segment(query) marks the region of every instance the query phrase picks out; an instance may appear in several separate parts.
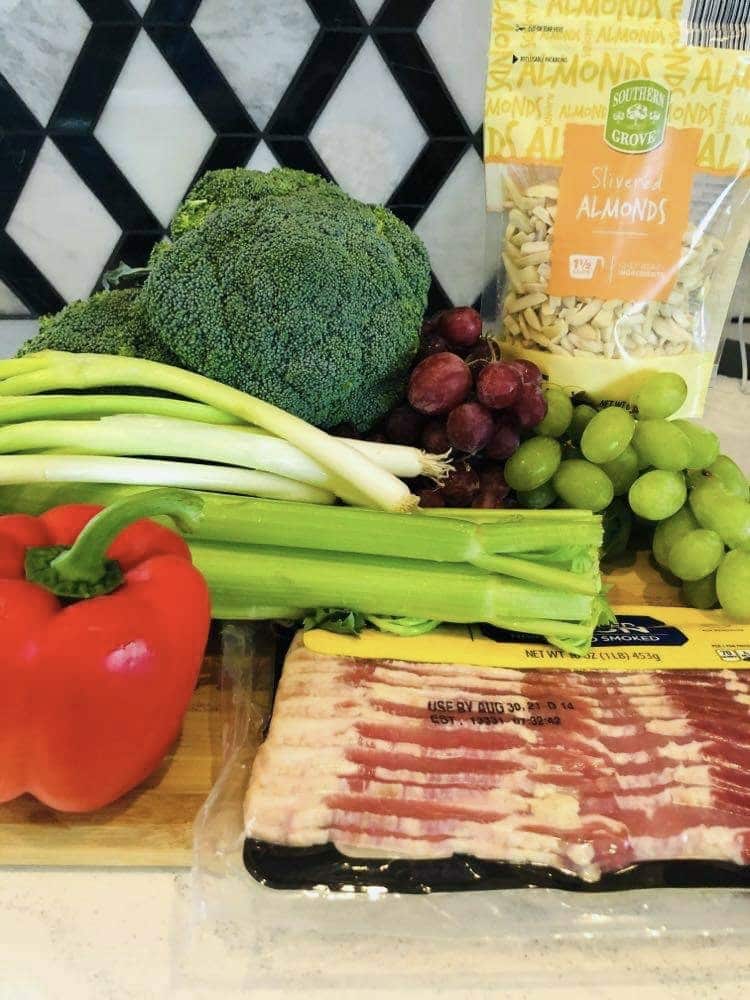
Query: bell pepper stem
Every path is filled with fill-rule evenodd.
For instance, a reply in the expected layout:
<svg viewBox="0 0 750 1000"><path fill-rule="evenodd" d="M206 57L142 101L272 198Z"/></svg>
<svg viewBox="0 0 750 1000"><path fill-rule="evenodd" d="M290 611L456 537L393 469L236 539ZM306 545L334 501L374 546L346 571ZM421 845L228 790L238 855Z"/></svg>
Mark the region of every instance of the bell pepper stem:
<svg viewBox="0 0 750 1000"><path fill-rule="evenodd" d="M203 508L203 503L200 498L185 491L157 489L119 501L101 511L85 527L72 547L53 560L52 565L58 575L69 580L93 582L101 577L104 567L107 550L123 529L133 522L143 518L164 515L171 517L182 531L189 532L198 526Z"/></svg>
<svg viewBox="0 0 750 1000"><path fill-rule="evenodd" d="M89 597L111 592L123 581L119 565L106 557L107 550L123 529L139 519L162 515L169 516L183 532L188 533L196 529L202 517L204 503L197 494L173 489L156 489L119 500L100 512L86 525L71 548L50 547L28 549L26 560L26 574L28 579L45 587L60 596L75 597Z"/></svg>

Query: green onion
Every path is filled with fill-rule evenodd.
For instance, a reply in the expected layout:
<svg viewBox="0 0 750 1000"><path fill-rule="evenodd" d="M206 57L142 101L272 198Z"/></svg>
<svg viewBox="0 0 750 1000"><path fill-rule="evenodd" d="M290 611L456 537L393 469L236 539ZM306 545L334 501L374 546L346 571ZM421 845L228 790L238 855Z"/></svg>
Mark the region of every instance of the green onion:
<svg viewBox="0 0 750 1000"><path fill-rule="evenodd" d="M40 420L87 419L124 414L148 414L220 425L235 425L243 423L239 419L205 404L172 398L122 394L87 394L69 395L47 394L36 396L10 396L0 397L0 425Z"/></svg>
<svg viewBox="0 0 750 1000"><path fill-rule="evenodd" d="M168 392L215 407L288 441L325 467L331 474L347 484L371 506L389 511L411 511L418 503L404 483L343 442L266 402L194 373L152 361L105 355L69 354L62 352L45 351L0 362L0 395L26 395L70 389L87 389L108 386L124 386L155 389Z"/></svg>
<svg viewBox="0 0 750 1000"><path fill-rule="evenodd" d="M108 484L135 484L145 486L173 486L188 489L209 489L216 491L316 504L332 504L335 499L333 494L319 488L269 473L216 465L82 455L41 455L16 455L0 457L0 484L38 484L37 489L50 482Z"/></svg>

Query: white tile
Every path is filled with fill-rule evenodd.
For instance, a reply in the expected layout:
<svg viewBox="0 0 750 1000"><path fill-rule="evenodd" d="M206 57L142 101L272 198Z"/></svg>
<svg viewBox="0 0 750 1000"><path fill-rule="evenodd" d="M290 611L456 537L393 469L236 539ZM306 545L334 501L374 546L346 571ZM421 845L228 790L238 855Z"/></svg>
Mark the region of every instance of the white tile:
<svg viewBox="0 0 750 1000"><path fill-rule="evenodd" d="M264 128L320 28L305 0L204 0L191 24L259 128Z"/></svg>
<svg viewBox="0 0 750 1000"><path fill-rule="evenodd" d="M384 0L357 0L357 4L361 12L368 22L371 23L383 5Z"/></svg>
<svg viewBox="0 0 750 1000"><path fill-rule="evenodd" d="M252 155L246 164L247 168L262 171L268 171L280 165L274 154L265 142L261 140L256 147Z"/></svg>
<svg viewBox="0 0 750 1000"><path fill-rule="evenodd" d="M466 10L469 5L451 0L436 0L429 10L418 31L451 94L472 130L477 130L483 119L484 94L488 57L492 0L471 0L471 17Z"/></svg>
<svg viewBox="0 0 750 1000"><path fill-rule="evenodd" d="M9 234L63 297L68 301L89 295L122 230L48 138L43 145L6 228Z"/></svg>
<svg viewBox="0 0 750 1000"><path fill-rule="evenodd" d="M23 303L4 282L0 280L0 316L14 316L27 315L29 311Z"/></svg>
<svg viewBox="0 0 750 1000"><path fill-rule="evenodd" d="M143 29L138 36L118 78L94 134L163 225L169 222L171 215L183 196L215 137L214 132Z"/></svg>
<svg viewBox="0 0 750 1000"><path fill-rule="evenodd" d="M91 25L90 20L76 0L0 0L0 71L41 123L46 125L59 97L71 69Z"/></svg>
<svg viewBox="0 0 750 1000"><path fill-rule="evenodd" d="M485 263L485 213L483 169L481 160L474 149L468 149L416 227L417 232L425 242L429 251L433 269L443 287L455 305L471 304L480 293L489 276Z"/></svg>
<svg viewBox="0 0 750 1000"><path fill-rule="evenodd" d="M151 0L128 0L131 4L141 16L146 12Z"/></svg>
<svg viewBox="0 0 750 1000"><path fill-rule="evenodd" d="M349 194L366 201L385 202L411 165L426 141L427 135L372 41L367 39L310 134L311 141L337 181Z"/></svg>
<svg viewBox="0 0 750 1000"><path fill-rule="evenodd" d="M38 331L38 320L34 319L28 320L17 320L3 319L0 323L0 358L9 358L14 356L23 343L35 335Z"/></svg>

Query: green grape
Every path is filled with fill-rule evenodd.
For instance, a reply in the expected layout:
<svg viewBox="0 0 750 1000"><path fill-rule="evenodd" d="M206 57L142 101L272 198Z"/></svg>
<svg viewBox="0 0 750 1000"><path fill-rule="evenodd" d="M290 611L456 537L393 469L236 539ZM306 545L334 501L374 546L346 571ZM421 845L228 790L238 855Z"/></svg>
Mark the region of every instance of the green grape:
<svg viewBox="0 0 750 1000"><path fill-rule="evenodd" d="M631 443L638 454L639 462L655 468L675 472L686 469L691 459L692 450L689 438L672 422L661 419L639 420Z"/></svg>
<svg viewBox="0 0 750 1000"><path fill-rule="evenodd" d="M685 502L687 491L684 476L676 472L658 469L654 469L641 475L630 488L628 496L631 509L638 515L648 520L659 521L669 517L678 511Z"/></svg>
<svg viewBox="0 0 750 1000"><path fill-rule="evenodd" d="M687 397L687 385L685 381L680 375L670 372L652 374L636 391L631 398L630 403L637 408L639 417L644 419L659 418L666 418L677 412L683 405Z"/></svg>
<svg viewBox="0 0 750 1000"><path fill-rule="evenodd" d="M722 539L725 545L733 549L750 545L750 503L728 493L715 478L705 478L690 491L690 506L701 527L715 531Z"/></svg>
<svg viewBox="0 0 750 1000"><path fill-rule="evenodd" d="M689 421L677 419L671 422L684 433L690 442L691 448L691 457L687 468L691 470L698 470L707 468L716 460L719 453L720 443L717 435L708 429L700 426Z"/></svg>
<svg viewBox="0 0 750 1000"><path fill-rule="evenodd" d="M716 577L716 586L719 602L728 615L738 621L750 623L750 551L744 550L737 550L727 553L719 567Z"/></svg>
<svg viewBox="0 0 750 1000"><path fill-rule="evenodd" d="M517 450L506 463L504 473L507 484L514 490L529 491L535 489L551 479L555 473L561 461L561 445L551 437L537 436L523 442Z"/></svg>
<svg viewBox="0 0 750 1000"><path fill-rule="evenodd" d="M708 529L699 528L685 534L672 545L669 555L669 568L672 573L683 581L696 581L708 575L716 570L724 555L724 545L718 533Z"/></svg>
<svg viewBox="0 0 750 1000"><path fill-rule="evenodd" d="M548 507L557 499L557 495L550 481L530 491L517 491L516 495L521 507L532 509L542 509Z"/></svg>
<svg viewBox="0 0 750 1000"><path fill-rule="evenodd" d="M585 460L574 459L563 461L555 474L553 483L558 496L570 507L589 510L596 512L603 510L610 504L614 496L612 484L608 476L597 466Z"/></svg>
<svg viewBox="0 0 750 1000"><path fill-rule="evenodd" d="M537 434L558 438L565 434L571 422L573 415L573 406L569 395L562 389L553 385L546 385L543 390L547 406L547 412L544 418L533 430Z"/></svg>
<svg viewBox="0 0 750 1000"><path fill-rule="evenodd" d="M636 429L636 422L628 411L620 407L612 406L602 410L590 421L581 438L581 448L586 459L600 465L614 460L628 447Z"/></svg>
<svg viewBox="0 0 750 1000"><path fill-rule="evenodd" d="M708 468L708 472L718 480L726 492L745 501L750 500L750 489L747 478L739 467L732 459L725 455L719 455Z"/></svg>
<svg viewBox="0 0 750 1000"><path fill-rule="evenodd" d="M573 414L569 430L569 434L572 440L577 443L580 439L587 425L594 417L597 413L596 409L586 404L581 404L574 407Z"/></svg>
<svg viewBox="0 0 750 1000"><path fill-rule="evenodd" d="M687 534L692 532L700 526L689 506L685 504L676 513L657 524L654 533L652 547L653 554L657 563L664 568L669 568L669 557L672 546Z"/></svg>
<svg viewBox="0 0 750 1000"><path fill-rule="evenodd" d="M604 463L601 467L608 476L612 482L615 496L625 495L639 474L639 469L637 455L632 446L628 445L618 457L612 461Z"/></svg>
<svg viewBox="0 0 750 1000"><path fill-rule="evenodd" d="M716 588L716 571L696 581L684 581L682 589L683 595L687 603L692 607L704 610L709 610L717 606L718 600Z"/></svg>

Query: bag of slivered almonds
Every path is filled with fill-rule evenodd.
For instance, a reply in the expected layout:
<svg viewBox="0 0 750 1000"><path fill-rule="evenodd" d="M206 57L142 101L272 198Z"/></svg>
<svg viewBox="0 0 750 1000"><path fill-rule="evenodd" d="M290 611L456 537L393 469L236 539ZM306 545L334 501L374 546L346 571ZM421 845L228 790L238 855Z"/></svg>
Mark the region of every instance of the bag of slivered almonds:
<svg viewBox="0 0 750 1000"><path fill-rule="evenodd" d="M750 29L745 5L738 0L713 5L693 0L494 0L485 113L485 156L489 231L498 281L485 297L485 312L506 356L532 360L555 382L586 393L594 400L625 400L651 371L680 372L690 391L680 416L700 416L750 229Z"/></svg>

